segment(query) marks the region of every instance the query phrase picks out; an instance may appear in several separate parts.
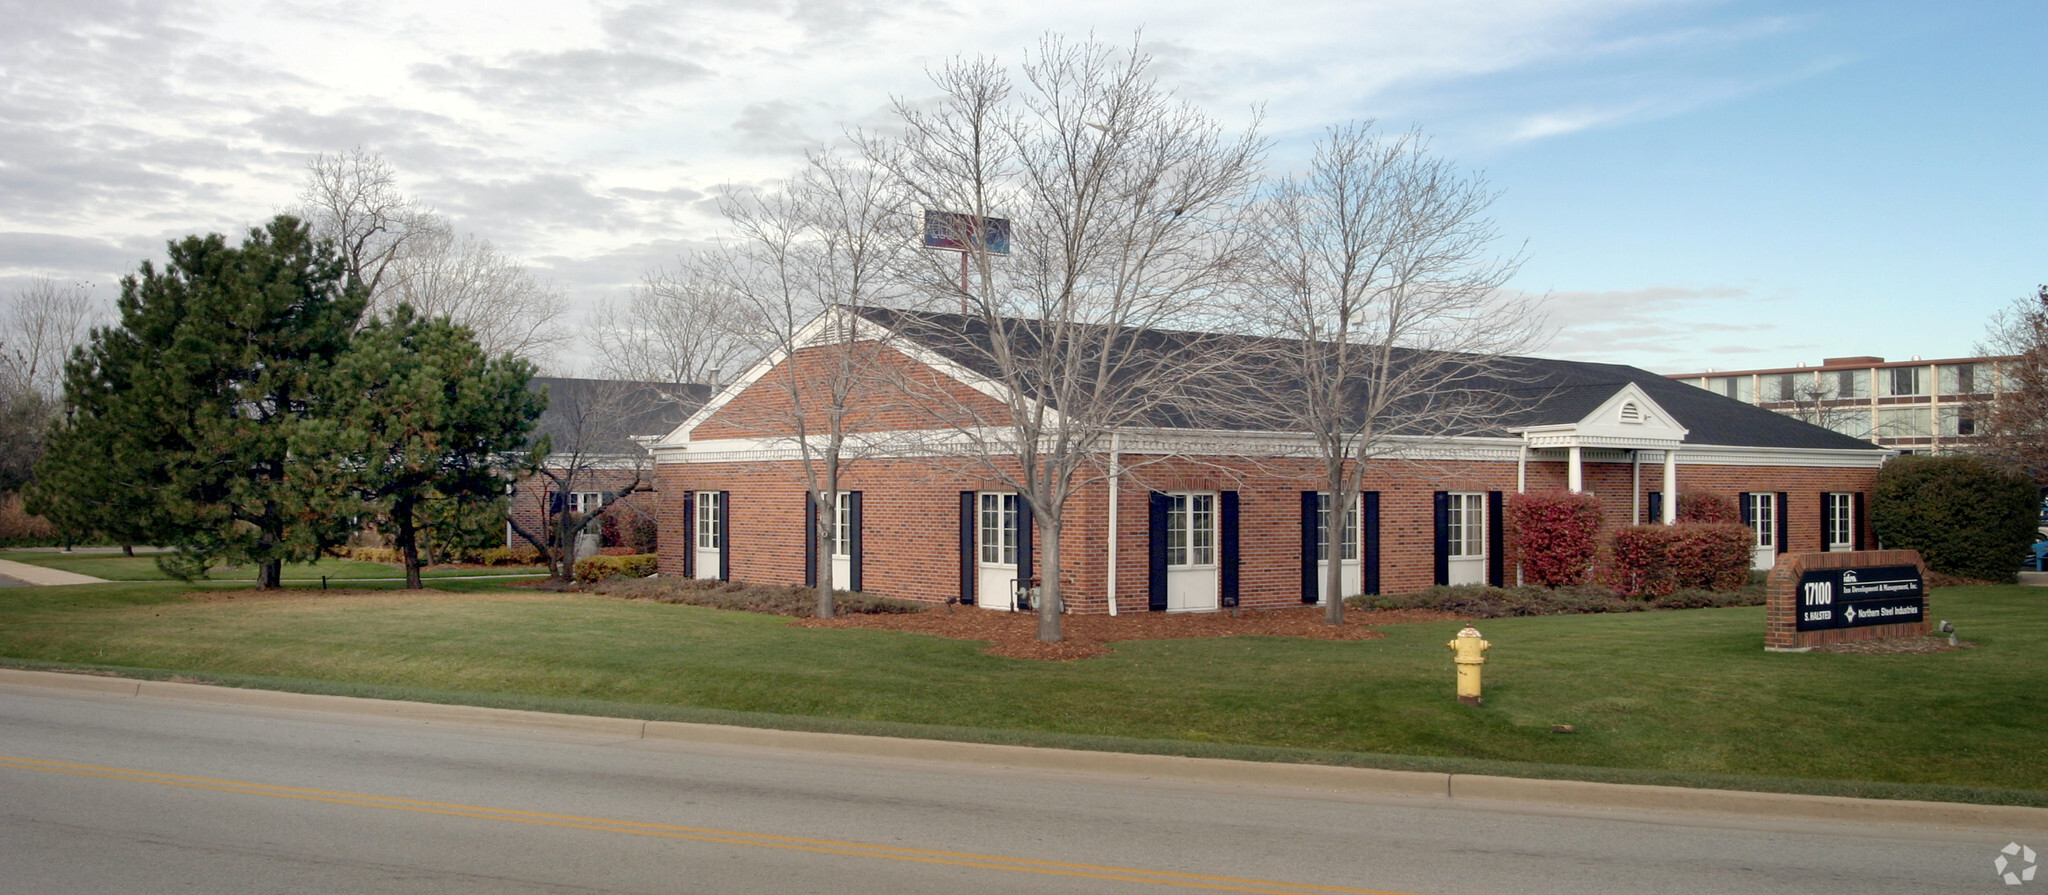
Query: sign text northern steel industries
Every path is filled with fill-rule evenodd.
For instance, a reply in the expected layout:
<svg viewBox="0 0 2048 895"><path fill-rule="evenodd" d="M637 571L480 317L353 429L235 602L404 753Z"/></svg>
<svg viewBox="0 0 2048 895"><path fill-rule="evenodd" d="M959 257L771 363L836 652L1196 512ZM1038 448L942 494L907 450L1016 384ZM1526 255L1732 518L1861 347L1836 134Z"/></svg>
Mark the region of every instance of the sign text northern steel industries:
<svg viewBox="0 0 2048 895"><path fill-rule="evenodd" d="M1802 631L1861 626L1921 622L1925 617L1925 587L1917 566L1896 565L1807 571L1799 578L1796 629Z"/></svg>

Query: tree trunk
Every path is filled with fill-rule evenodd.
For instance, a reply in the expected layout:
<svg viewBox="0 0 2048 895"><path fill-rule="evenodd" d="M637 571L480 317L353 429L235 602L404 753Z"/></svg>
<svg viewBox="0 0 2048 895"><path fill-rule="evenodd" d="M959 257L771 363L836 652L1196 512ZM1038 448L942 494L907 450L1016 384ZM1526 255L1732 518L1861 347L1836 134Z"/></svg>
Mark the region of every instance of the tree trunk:
<svg viewBox="0 0 2048 895"><path fill-rule="evenodd" d="M413 517L413 508L408 502L401 502L393 506L392 516L396 527L395 538L402 554L406 575L406 588L411 589L423 589L420 571L421 564L418 546L417 530Z"/></svg>
<svg viewBox="0 0 2048 895"><path fill-rule="evenodd" d="M282 559L270 559L259 563L257 583L257 590L273 590L281 588L281 573Z"/></svg>
<svg viewBox="0 0 2048 895"><path fill-rule="evenodd" d="M122 546L123 556L132 558L135 554L133 545L125 544Z"/></svg>
<svg viewBox="0 0 2048 895"><path fill-rule="evenodd" d="M831 499L825 500L812 499L814 514L810 522L816 535L814 540L816 549L813 561L816 574L812 583L816 591L816 604L814 614L819 618L835 618L833 551L833 527L825 521L829 519L836 521L836 492L831 492Z"/></svg>
<svg viewBox="0 0 2048 895"><path fill-rule="evenodd" d="M1042 553L1044 559L1039 577L1043 583L1040 589L1037 609L1039 614L1037 639L1042 642L1054 643L1063 641L1062 625L1063 601L1060 586L1060 534L1062 526L1055 514L1034 514L1034 520L1043 520L1042 531L1044 535Z"/></svg>

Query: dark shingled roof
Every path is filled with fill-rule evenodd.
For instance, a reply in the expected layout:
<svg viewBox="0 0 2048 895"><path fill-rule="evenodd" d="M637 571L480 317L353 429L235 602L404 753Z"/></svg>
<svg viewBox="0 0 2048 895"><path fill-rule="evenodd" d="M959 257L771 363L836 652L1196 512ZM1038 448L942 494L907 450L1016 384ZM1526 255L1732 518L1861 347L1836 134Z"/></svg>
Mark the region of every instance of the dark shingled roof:
<svg viewBox="0 0 2048 895"><path fill-rule="evenodd" d="M1451 434L1475 436L1504 436L1509 429L1581 421L1625 384L1634 383L1688 432L1685 444L1767 448L1847 450L1882 450L1873 444L1631 366L1509 356L1488 364L1485 373L1459 381L1458 389L1502 395L1506 398L1491 420ZM976 373L1000 380L989 353L990 328L979 318L964 315L862 307L857 313ZM1245 338L1198 332L1148 331L1139 336L1146 351L1165 356L1197 351L1201 345ZM1149 422L1163 428L1185 427L1267 429L1251 418L1204 418L1198 425L1186 409L1169 406L1153 410ZM1246 371L1240 380L1257 383L1257 403L1285 403L1301 386L1269 371ZM1030 342L1041 339L1044 327L1034 321L1016 320L1007 327L1017 338ZM1278 343L1265 349L1285 348L1286 340L1263 340Z"/></svg>
<svg viewBox="0 0 2048 895"><path fill-rule="evenodd" d="M632 438L666 435L703 405L715 390L710 385L546 377L533 377L528 389L548 394L548 407L536 423L534 435L548 434L556 451L575 451L588 454L637 454L644 451Z"/></svg>

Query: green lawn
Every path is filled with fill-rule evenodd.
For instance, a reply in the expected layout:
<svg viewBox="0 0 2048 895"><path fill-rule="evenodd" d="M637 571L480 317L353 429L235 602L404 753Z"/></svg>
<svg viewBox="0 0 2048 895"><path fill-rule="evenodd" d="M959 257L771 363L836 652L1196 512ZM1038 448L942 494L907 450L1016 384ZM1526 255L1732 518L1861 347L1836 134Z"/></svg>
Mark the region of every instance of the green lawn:
<svg viewBox="0 0 2048 895"><path fill-rule="evenodd" d="M153 553L130 557L105 553L68 553L52 550L8 550L0 553L0 558L116 581L159 581L170 579L158 567ZM404 578L404 568L386 564L329 558L314 563L285 565L282 574L285 581L317 581L324 576L330 579L355 579ZM426 569L422 574L427 577L494 575L546 575L544 567L519 566L478 569ZM208 574L209 580L232 581L254 581L255 567L214 568Z"/></svg>
<svg viewBox="0 0 2048 895"><path fill-rule="evenodd" d="M186 599L187 585L143 583L0 590L0 660L25 667L87 666L259 686L666 718L1405 767L2048 805L2048 619L2041 610L2048 591L2019 587L1952 588L1935 592L1933 616L1953 620L1976 649L1916 656L1763 653L1761 607L1481 621L1492 644L1484 707L1455 703L1447 642L1458 623L1387 626L1385 639L1357 642L1240 638L1118 643L1113 656L1058 664L984 656L981 644L875 631L794 629L777 617L568 594L435 591L321 598L317 592L205 602Z"/></svg>

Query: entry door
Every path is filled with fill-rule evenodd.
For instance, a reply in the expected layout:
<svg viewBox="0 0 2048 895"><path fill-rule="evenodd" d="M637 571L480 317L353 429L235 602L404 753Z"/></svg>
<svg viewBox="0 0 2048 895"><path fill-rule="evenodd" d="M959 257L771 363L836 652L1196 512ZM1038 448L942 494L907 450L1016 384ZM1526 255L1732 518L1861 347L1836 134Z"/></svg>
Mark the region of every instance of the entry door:
<svg viewBox="0 0 2048 895"><path fill-rule="evenodd" d="M1020 526L1018 496L1013 493L982 492L978 494L978 556L976 585L979 605L996 609L1015 609L1016 581L1019 571Z"/></svg>
<svg viewBox="0 0 2048 895"><path fill-rule="evenodd" d="M1362 593L1359 542L1359 524L1362 517L1362 497L1353 495L1350 518L1345 521L1338 558L1343 592L1340 597ZM1328 585L1328 570L1331 556L1329 532L1335 521L1328 492L1318 493L1317 542L1317 571L1318 605L1329 600Z"/></svg>
<svg viewBox="0 0 2048 895"><path fill-rule="evenodd" d="M1206 611L1220 608L1217 496L1216 492L1182 492L1169 494L1166 523L1167 611Z"/></svg>
<svg viewBox="0 0 2048 895"><path fill-rule="evenodd" d="M1448 494L1447 585L1487 584L1487 517L1484 492L1458 493Z"/></svg>
<svg viewBox="0 0 2048 895"><path fill-rule="evenodd" d="M725 509L720 491L699 491L693 495L695 526L693 567L696 577L702 579L717 579L721 577L722 554L725 537Z"/></svg>
<svg viewBox="0 0 2048 895"><path fill-rule="evenodd" d="M1777 550L1776 536L1778 527L1776 515L1776 494L1772 492L1748 492L1744 494L1745 515L1752 528L1754 538L1752 568L1756 570L1768 570L1773 567Z"/></svg>

